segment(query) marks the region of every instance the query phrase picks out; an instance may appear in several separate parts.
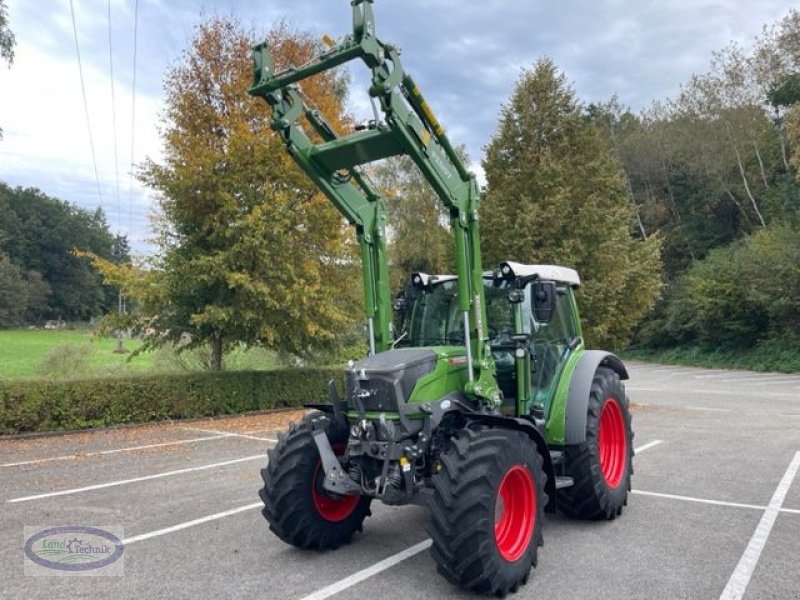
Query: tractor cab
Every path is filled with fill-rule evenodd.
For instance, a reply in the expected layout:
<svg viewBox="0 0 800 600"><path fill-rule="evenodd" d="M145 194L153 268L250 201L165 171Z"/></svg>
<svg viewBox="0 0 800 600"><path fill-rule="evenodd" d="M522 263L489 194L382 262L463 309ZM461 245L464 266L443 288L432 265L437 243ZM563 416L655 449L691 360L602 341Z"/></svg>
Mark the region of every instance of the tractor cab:
<svg viewBox="0 0 800 600"><path fill-rule="evenodd" d="M574 290L580 286L579 275L572 269L551 265L527 265L506 261L498 271L484 273L484 287L487 321L488 343L495 362L497 382L504 396L501 411L505 414L530 414L547 415L561 375L572 353L583 343L579 316ZM458 306L457 276L415 273L401 299L395 303L399 347L457 346L465 344ZM552 298L539 299L538 310L534 310L537 295L547 294L550 290ZM520 358L526 363L517 375ZM542 310L542 299L548 305Z"/></svg>

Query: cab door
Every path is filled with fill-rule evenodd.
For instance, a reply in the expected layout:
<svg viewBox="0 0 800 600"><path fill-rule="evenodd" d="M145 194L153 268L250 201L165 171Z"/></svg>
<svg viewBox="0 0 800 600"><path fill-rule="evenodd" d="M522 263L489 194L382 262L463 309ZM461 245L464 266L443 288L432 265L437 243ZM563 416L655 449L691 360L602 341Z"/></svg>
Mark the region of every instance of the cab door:
<svg viewBox="0 0 800 600"><path fill-rule="evenodd" d="M551 321L547 323L538 322L530 313L532 335L531 352L532 397L534 406L543 409L546 414L561 371L571 352L577 348L581 341L580 323L578 321L572 289L565 285L558 285L554 310Z"/></svg>

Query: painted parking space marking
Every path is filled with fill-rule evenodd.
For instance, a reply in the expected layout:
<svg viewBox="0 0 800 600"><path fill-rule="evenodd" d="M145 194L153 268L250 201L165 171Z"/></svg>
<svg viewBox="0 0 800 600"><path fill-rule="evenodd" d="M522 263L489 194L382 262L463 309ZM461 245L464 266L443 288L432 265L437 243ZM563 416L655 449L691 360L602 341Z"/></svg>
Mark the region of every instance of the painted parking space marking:
<svg viewBox="0 0 800 600"><path fill-rule="evenodd" d="M800 382L800 380L795 376L785 374L775 373L751 374L743 374L740 376L727 374L715 375L698 375L694 379L703 380L710 380L717 379L723 382L737 383L744 382L783 382L785 383Z"/></svg>
<svg viewBox="0 0 800 600"><path fill-rule="evenodd" d="M741 508L765 511L768 507L764 505L760 505L740 503L701 498L689 496L663 493L634 489L632 493L638 495L690 502L697 503L736 508ZM781 508L778 512L790 514L800 514L800 510L793 509Z"/></svg>
<svg viewBox="0 0 800 600"><path fill-rule="evenodd" d="M800 452L796 452L789 466L785 472L758 524L741 558L721 595L719 600L739 600L743 597L778 515L788 492L800 467Z"/></svg>
<svg viewBox="0 0 800 600"><path fill-rule="evenodd" d="M90 452L37 459L1 464L0 467L11 467L31 465L49 462L76 459L94 456L101 456L119 453L170 446L210 441L233 437L231 434L224 433L217 435L183 440L127 447L95 452Z"/></svg>
<svg viewBox="0 0 800 600"><path fill-rule="evenodd" d="M684 410L709 411L714 412L735 412L731 409L726 409L707 407L687 406L674 404L658 404L639 402L632 402L632 406L643 407L667 407L678 408Z"/></svg>
<svg viewBox="0 0 800 600"><path fill-rule="evenodd" d="M239 433L216 430L196 428L184 428L185 430L206 433L214 433L220 435L232 436L240 438L276 443L277 439L250 435L246 433Z"/></svg>
<svg viewBox="0 0 800 600"><path fill-rule="evenodd" d="M179 531L202 524L265 506L261 502L256 502L228 510L216 513L172 526L146 533L126 538L122 540L123 544L127 545Z"/></svg>
<svg viewBox="0 0 800 600"><path fill-rule="evenodd" d="M759 378L768 376L768 373L756 373L749 371L715 371L697 375L696 375L695 379L703 380L706 379L713 379L734 380L739 378L743 378L745 379L753 377Z"/></svg>
<svg viewBox="0 0 800 600"><path fill-rule="evenodd" d="M638 454L649 449L654 447L664 442L661 440L654 440L650 442L638 447L634 447L634 454Z"/></svg>
<svg viewBox="0 0 800 600"><path fill-rule="evenodd" d="M655 392L675 394L701 394L731 396L746 397L750 398L754 395L753 391L718 390L696 389L682 389L678 390L665 388L643 387L626 387L627 391L644 392ZM795 393L771 392L758 392L758 396L762 397L779 398L791 398L800 399L800 392Z"/></svg>
<svg viewBox="0 0 800 600"><path fill-rule="evenodd" d="M264 460L264 454L259 454L236 459L194 467L170 471L139 477L124 480L120 480L70 489L57 491L10 499L5 502L9 503L17 503L53 497L74 494L101 489L146 481L163 478L227 466L253 460Z"/></svg>
<svg viewBox="0 0 800 600"><path fill-rule="evenodd" d="M302 598L302 600L324 600L369 578L398 564L403 561L416 555L430 547L432 542L429 538L421 542L378 562L347 577Z"/></svg>

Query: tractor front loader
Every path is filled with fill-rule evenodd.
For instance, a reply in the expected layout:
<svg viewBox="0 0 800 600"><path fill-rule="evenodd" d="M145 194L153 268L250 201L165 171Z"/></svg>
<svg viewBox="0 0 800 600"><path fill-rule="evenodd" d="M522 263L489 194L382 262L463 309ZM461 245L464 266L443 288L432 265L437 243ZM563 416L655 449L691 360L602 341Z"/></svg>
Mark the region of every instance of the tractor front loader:
<svg viewBox="0 0 800 600"><path fill-rule="evenodd" d="M304 65L277 72L266 44L254 47L254 82L248 93L262 98L272 107L271 127L283 137L287 152L354 227L360 247L370 354L346 369L343 399L331 383L329 403L319 404L298 424L292 425L269 452L261 495L270 529L284 541L302 548L332 549L349 542L369 514L372 499L393 505L416 503L430 508L431 551L440 573L456 585L481 593L503 595L527 582L541 543L544 511L560 510L577 518L614 519L627 502L632 470L632 431L627 397L621 381L628 377L623 363L611 353L585 349L574 291L581 284L576 271L562 267L506 262L485 272L481 263L478 222L479 190L411 76L403 70L398 48L377 39L371 0L352 0L353 32ZM404 297L392 302L389 287L384 201L360 170L363 165L396 155L408 155L435 191L447 211L455 242L455 275L414 274ZM318 111L303 101L302 80L360 58L371 72L370 94L375 111L375 120L339 138Z"/></svg>

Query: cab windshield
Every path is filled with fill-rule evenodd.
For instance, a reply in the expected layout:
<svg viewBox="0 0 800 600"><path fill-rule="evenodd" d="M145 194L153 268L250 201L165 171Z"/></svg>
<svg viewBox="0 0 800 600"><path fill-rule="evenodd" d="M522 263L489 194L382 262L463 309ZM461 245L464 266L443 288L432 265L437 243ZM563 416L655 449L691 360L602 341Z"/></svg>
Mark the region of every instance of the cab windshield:
<svg viewBox="0 0 800 600"><path fill-rule="evenodd" d="M453 280L435 284L423 292L421 290L411 303L411 313L408 325L407 345L415 347L437 345L464 345L463 318L458 306L457 281ZM514 344L511 338L514 332L513 306L508 302L508 288L505 282L499 288L487 279L485 287L486 308L490 345Z"/></svg>

